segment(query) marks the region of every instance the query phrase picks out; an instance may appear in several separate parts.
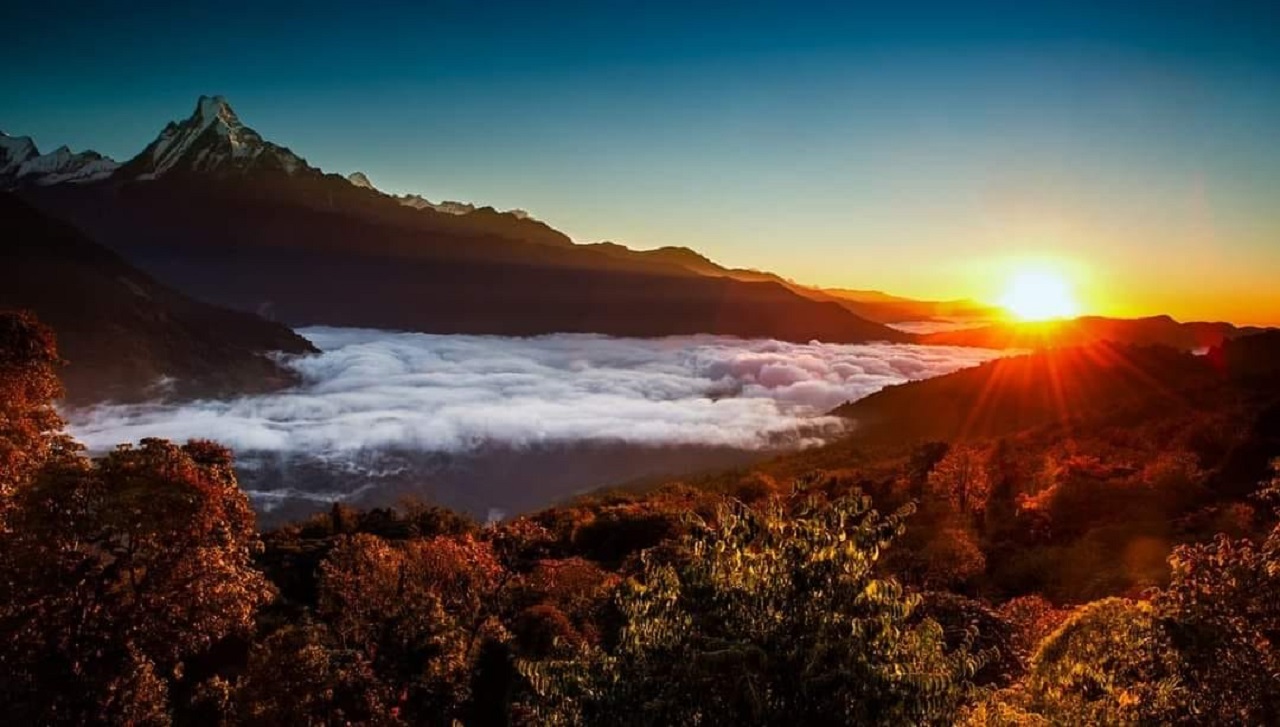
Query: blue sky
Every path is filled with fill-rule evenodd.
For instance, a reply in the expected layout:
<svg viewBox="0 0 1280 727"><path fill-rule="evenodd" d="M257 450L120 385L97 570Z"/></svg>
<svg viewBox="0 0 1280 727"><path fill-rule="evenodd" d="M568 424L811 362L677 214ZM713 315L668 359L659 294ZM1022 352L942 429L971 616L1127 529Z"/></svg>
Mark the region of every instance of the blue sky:
<svg viewBox="0 0 1280 727"><path fill-rule="evenodd" d="M1280 3L858 3L468 2L450 1L362 7L321 3L260 9L247 5L37 4L0 10L7 40L0 48L6 91L0 98L0 129L33 136L46 151L62 143L126 158L142 148L168 120L188 115L199 93L225 94L245 122L330 172L364 171L383 189L527 209L581 240L613 239L636 246L688 245L728 264L771 269L808 282L939 297L997 297L1003 275L1020 266L1042 263L1069 272L1088 308L1105 312L1280 320L1280 295L1272 283L1280 254Z"/></svg>

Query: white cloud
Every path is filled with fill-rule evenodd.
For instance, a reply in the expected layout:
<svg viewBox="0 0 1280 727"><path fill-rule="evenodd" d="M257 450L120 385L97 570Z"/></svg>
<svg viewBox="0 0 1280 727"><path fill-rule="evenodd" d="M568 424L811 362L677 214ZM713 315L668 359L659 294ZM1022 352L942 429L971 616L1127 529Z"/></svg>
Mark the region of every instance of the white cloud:
<svg viewBox="0 0 1280 727"><path fill-rule="evenodd" d="M628 340L594 335L557 335L529 338L430 335L353 329L313 328L302 330L324 353L288 361L304 378L301 386L274 394L219 401L97 407L68 413L71 432L94 451L153 435L178 440L196 437L216 439L240 451L300 453L339 458L353 451L388 448L461 453L492 444L511 446L568 442L619 442L650 446L693 444L754 449L811 444L841 432L845 423L823 413L846 401L861 398L887 385L944 374L1000 355L981 349L877 344L864 345L804 344L707 336Z"/></svg>

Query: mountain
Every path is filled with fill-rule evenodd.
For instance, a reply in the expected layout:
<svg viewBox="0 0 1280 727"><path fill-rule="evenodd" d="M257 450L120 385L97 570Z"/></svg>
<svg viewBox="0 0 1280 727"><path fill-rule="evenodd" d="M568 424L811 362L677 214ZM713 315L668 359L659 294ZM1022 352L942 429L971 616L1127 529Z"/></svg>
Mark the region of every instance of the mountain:
<svg viewBox="0 0 1280 727"><path fill-rule="evenodd" d="M1001 317L1004 313L999 308L968 299L940 301L919 300L892 295L880 291L825 288L820 291L844 302L855 304L854 310L862 310L867 317L886 323L919 322L940 319L968 319L987 320Z"/></svg>
<svg viewBox="0 0 1280 727"><path fill-rule="evenodd" d="M282 172L288 175L320 175L319 171L288 149L265 140L255 131L242 123L222 96L201 96L192 115L183 122L170 122L152 143L118 170L116 178L149 180L168 175L203 174L222 177L263 172Z"/></svg>
<svg viewBox="0 0 1280 727"><path fill-rule="evenodd" d="M856 438L879 442L972 439L1003 435L1039 427L1060 427L1067 433L1086 430L1100 416L1123 416L1150 421L1175 413L1186 413L1205 408L1206 401L1241 400L1262 404L1280 397L1280 331L1267 331L1224 341L1201 356L1163 346L1121 345L1105 341L1077 347L1051 349L998 360L936 378L889 387L863 399L841 406L831 413L856 421Z"/></svg>
<svg viewBox="0 0 1280 727"><path fill-rule="evenodd" d="M536 219L487 207L443 212L429 205L420 208L339 175L323 173L283 146L267 141L242 123L223 98L201 97L189 119L168 124L153 143L109 177L95 184L23 188L25 198L50 213L68 220L159 278L200 299L272 316L292 324L326 324L455 333L526 335L561 332L656 336L702 333L842 342L913 340L911 336L860 317L835 301L814 299L767 275L757 279L702 274L661 256L623 255L581 244Z"/></svg>
<svg viewBox="0 0 1280 727"><path fill-rule="evenodd" d="M858 291L838 289L826 289L803 285L773 273L756 270L726 267L689 248L671 246L648 250L634 250L614 242L605 241L588 245L613 258L663 262L704 276L723 277L746 282L766 282L782 285L796 294L814 301L834 303L860 317L881 324L931 321L941 318L964 318L989 319L1002 315L998 309L967 300L947 301L921 301L887 294L877 291Z"/></svg>
<svg viewBox="0 0 1280 727"><path fill-rule="evenodd" d="M406 194L393 196L401 205L416 209L430 209L447 214L460 215L468 215L480 210L497 211L490 207L481 208L474 204L447 200L438 203L434 203L418 194ZM355 172L347 176L348 181L355 186L380 192L363 172ZM526 211L519 209L513 209L499 213L509 215L517 219L527 219L532 216Z"/></svg>
<svg viewBox="0 0 1280 727"><path fill-rule="evenodd" d="M1037 349L1088 345L1106 341L1113 343L1166 346L1186 351L1205 350L1231 339L1260 332L1260 328L1240 327L1220 322L1179 322L1168 316L1159 316L1135 319L1121 319L1088 316L1073 319L1038 322L1004 323L976 328L927 334L920 341L928 344L970 346L1003 349Z"/></svg>
<svg viewBox="0 0 1280 727"><path fill-rule="evenodd" d="M26 136L12 137L0 131L0 174L6 178L14 176L25 162L39 156L38 150L32 139Z"/></svg>
<svg viewBox="0 0 1280 727"><path fill-rule="evenodd" d="M69 363L61 373L71 402L81 404L104 399L131 400L167 395L181 397L212 396L267 390L291 383L291 375L263 354L268 352L305 353L315 351L311 344L285 327L253 316L200 303L160 284L65 223L52 220L10 194L0 192L0 212L8 231L0 248L0 308L29 309L56 331L60 353Z"/></svg>
<svg viewBox="0 0 1280 727"><path fill-rule="evenodd" d="M40 154L36 145L30 137L12 137L0 131L0 188L10 189L23 186L46 186L65 183L85 183L109 178L119 166L115 161L91 150L75 153L64 145L49 154Z"/></svg>
<svg viewBox="0 0 1280 727"><path fill-rule="evenodd" d="M355 172L347 176L347 179L352 185L363 188L373 190L377 190L372 183L364 173L360 172Z"/></svg>

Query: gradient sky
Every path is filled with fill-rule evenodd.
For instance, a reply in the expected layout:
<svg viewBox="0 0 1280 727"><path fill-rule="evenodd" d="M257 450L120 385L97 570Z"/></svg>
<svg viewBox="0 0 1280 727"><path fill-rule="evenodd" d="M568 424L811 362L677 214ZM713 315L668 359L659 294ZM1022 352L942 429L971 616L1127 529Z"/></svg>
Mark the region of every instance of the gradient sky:
<svg viewBox="0 0 1280 727"><path fill-rule="evenodd" d="M467 2L448 0L360 8L318 2L266 10L243 4L34 3L0 9L4 93L0 95L0 129L33 136L42 149L90 147L124 160L141 149L168 120L188 116L199 94L225 94L244 122L330 172L364 171L383 190L527 209L580 241L611 239L641 248L684 244L728 265L768 269L816 285L880 289L913 296L998 298L1009 271L1031 263L1063 270L1090 312L1280 322L1280 3L900 2L876 3Z"/></svg>

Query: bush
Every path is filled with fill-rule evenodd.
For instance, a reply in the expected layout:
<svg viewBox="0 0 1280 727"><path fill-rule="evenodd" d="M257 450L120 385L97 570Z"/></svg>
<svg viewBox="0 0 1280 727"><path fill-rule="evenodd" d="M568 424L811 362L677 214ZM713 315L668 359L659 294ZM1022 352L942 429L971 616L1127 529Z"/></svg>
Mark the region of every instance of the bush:
<svg viewBox="0 0 1280 727"><path fill-rule="evenodd" d="M623 585L617 600L624 622L620 643L608 651L598 649L576 661L526 662L522 668L536 690L537 717L545 723L698 724L938 724L951 722L983 660L972 655L968 638L949 650L943 630L934 620L912 618L920 598L873 574L880 553L900 531L906 511L884 518L870 509L868 499L859 497L824 505L812 499L788 511L775 501L754 510L741 505L723 505L713 523L685 541L693 556L678 567L648 562L640 578Z"/></svg>

